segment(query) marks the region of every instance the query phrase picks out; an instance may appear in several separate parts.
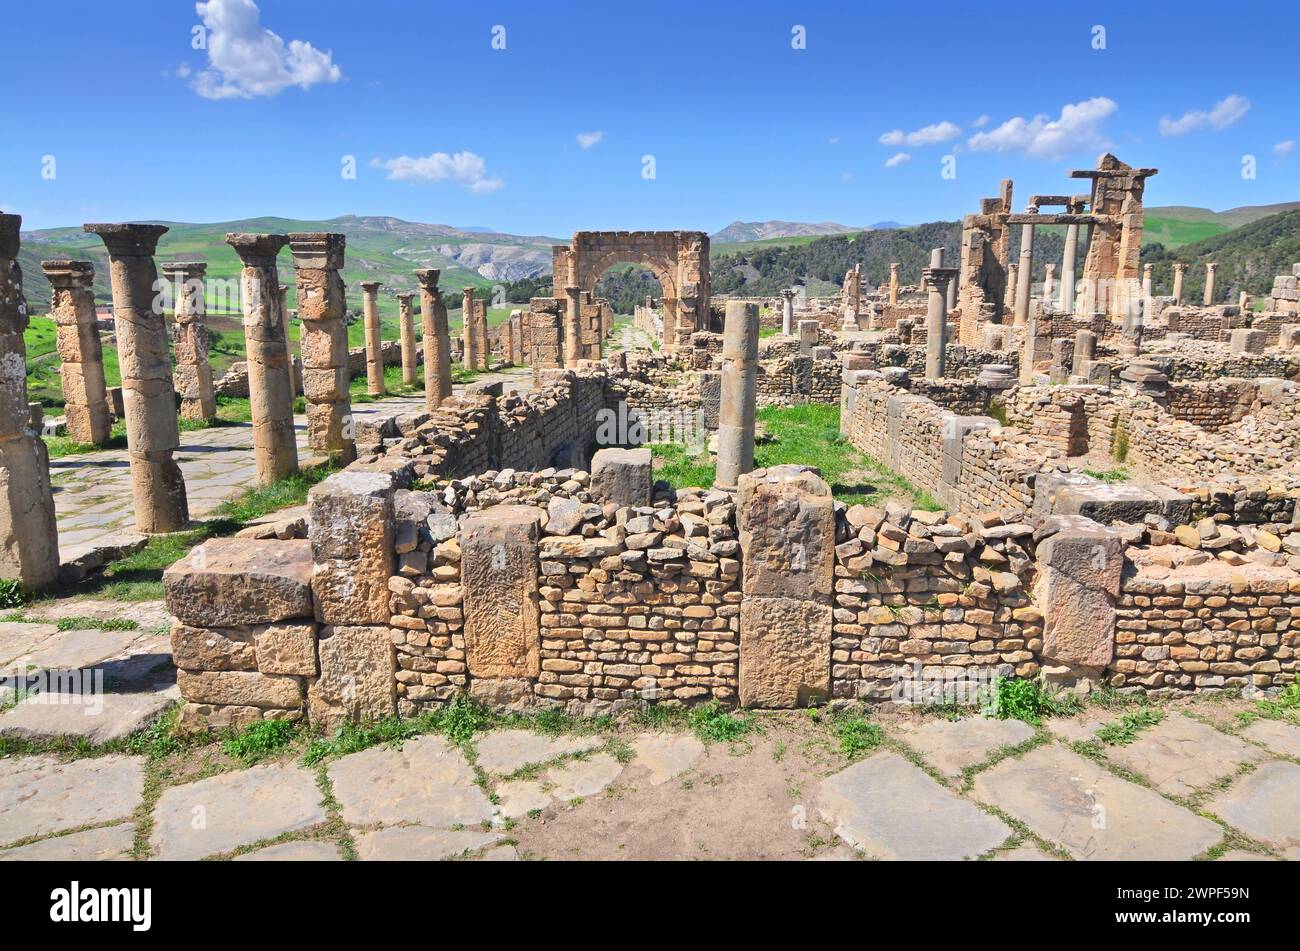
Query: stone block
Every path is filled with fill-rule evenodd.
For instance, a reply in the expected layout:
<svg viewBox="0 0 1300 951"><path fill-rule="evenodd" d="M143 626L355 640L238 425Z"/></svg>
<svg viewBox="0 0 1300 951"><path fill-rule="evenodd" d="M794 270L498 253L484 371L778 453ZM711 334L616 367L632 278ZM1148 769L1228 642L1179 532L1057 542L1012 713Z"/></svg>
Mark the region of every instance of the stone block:
<svg viewBox="0 0 1300 951"><path fill-rule="evenodd" d="M244 671L192 671L178 670L177 681L182 696L189 704L213 704L254 707L262 709L296 710L302 708L302 678L291 676L269 675Z"/></svg>
<svg viewBox="0 0 1300 951"><path fill-rule="evenodd" d="M167 569L162 577L168 610L182 623L198 627L234 627L311 616L313 608L312 588L312 555L310 545L302 540L259 540L239 538L209 539Z"/></svg>
<svg viewBox="0 0 1300 951"><path fill-rule="evenodd" d="M397 482L391 472L346 470L333 475L311 489L308 499L310 544L315 563L312 586L316 602L316 617L320 622L334 624L377 624L386 622L389 616L387 583L395 568L394 535L395 531L394 496Z"/></svg>
<svg viewBox="0 0 1300 951"><path fill-rule="evenodd" d="M834 503L829 487L814 470L799 466L780 466L741 475L738 485L737 505L743 565L743 591L746 596L830 597L833 581L835 532Z"/></svg>
<svg viewBox="0 0 1300 951"><path fill-rule="evenodd" d="M264 674L315 676L317 672L316 643L316 626L312 624L291 624L271 624L254 630L253 634L255 646L257 669Z"/></svg>
<svg viewBox="0 0 1300 951"><path fill-rule="evenodd" d="M499 505L467 516L460 522L461 572L464 595L466 662L474 678L536 678L540 672L540 625L538 601L538 543L540 535L540 510L530 506Z"/></svg>
<svg viewBox="0 0 1300 951"><path fill-rule="evenodd" d="M343 723L382 719L394 715L396 708L396 653L388 627L370 626L326 626L321 629L317 647L319 658L319 675L308 683L307 698L308 720L329 733Z"/></svg>
<svg viewBox="0 0 1300 951"><path fill-rule="evenodd" d="M740 615L741 627L739 681L740 700L743 706L761 708L788 708L805 706L827 699L830 685L830 647L833 611L829 604L786 597L760 597L742 601Z"/></svg>
<svg viewBox="0 0 1300 951"><path fill-rule="evenodd" d="M652 454L649 448L627 449L607 448L597 451L593 456L591 466L591 492L597 501L611 503L621 506L645 506L651 504L652 474Z"/></svg>
<svg viewBox="0 0 1300 951"><path fill-rule="evenodd" d="M1053 518L1057 531L1038 546L1037 555L1040 571L1036 600L1043 614L1043 656L1052 662L1080 667L1105 667L1114 656L1115 626L1115 608L1123 565L1123 555L1119 532L1077 515Z"/></svg>

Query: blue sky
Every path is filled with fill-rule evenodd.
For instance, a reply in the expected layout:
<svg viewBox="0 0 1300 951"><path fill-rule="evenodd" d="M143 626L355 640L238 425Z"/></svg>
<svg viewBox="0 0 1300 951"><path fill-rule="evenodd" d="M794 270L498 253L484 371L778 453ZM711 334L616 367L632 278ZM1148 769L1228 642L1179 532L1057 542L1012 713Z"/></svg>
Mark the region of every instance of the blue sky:
<svg viewBox="0 0 1300 951"><path fill-rule="evenodd" d="M1008 175L1017 181L1017 206L1030 194L1068 192L1066 169L1091 166L1103 144L1129 163L1162 169L1148 184L1148 204L1195 204L1217 209L1300 199L1296 57L1300 3L1206 3L915 3L638 0L470 3L310 0L212 0L202 16L184 0L43 3L8 0L0 66L0 207L23 214L28 229L135 218L214 221L262 215L320 219L354 212L561 237L577 229L718 229L734 219L910 223L960 217ZM204 23L208 49L192 49L193 28ZM955 178L941 177L943 156L955 156ZM340 174L348 155L356 157L355 179ZM1255 178L1241 175L1245 155L1255 157ZM806 49L792 48L796 25L806 32ZM645 155L654 155L654 179L642 177ZM504 27L505 49L492 48L497 26ZM1104 27L1105 49L1095 49L1095 27Z"/></svg>

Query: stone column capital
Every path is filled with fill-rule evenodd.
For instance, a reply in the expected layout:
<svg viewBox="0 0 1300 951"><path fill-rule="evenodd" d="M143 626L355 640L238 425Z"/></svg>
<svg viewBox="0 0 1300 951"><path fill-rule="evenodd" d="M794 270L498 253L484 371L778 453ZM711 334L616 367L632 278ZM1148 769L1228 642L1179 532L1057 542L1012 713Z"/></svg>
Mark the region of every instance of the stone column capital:
<svg viewBox="0 0 1300 951"><path fill-rule="evenodd" d="M338 270L344 266L346 242L346 235L339 233L312 232L314 233L289 233L288 238L295 268L316 268Z"/></svg>
<svg viewBox="0 0 1300 951"><path fill-rule="evenodd" d="M432 292L438 290L438 285L440 277L440 269L426 268L414 270L415 276L422 289Z"/></svg>
<svg viewBox="0 0 1300 951"><path fill-rule="evenodd" d="M116 257L151 257L155 254L158 239L170 229L166 226L140 223L88 223L83 225L83 231L98 235L103 241L110 255Z"/></svg>
<svg viewBox="0 0 1300 951"><path fill-rule="evenodd" d="M196 279L202 280L206 276L207 262L167 262L159 266L160 271L170 280L185 282Z"/></svg>
<svg viewBox="0 0 1300 951"><path fill-rule="evenodd" d="M372 296L377 294L378 289L382 286L382 282L376 281L365 281L360 282L360 286L365 293Z"/></svg>
<svg viewBox="0 0 1300 951"><path fill-rule="evenodd" d="M1172 265L1174 273L1185 273L1187 269L1187 264L1182 262L1176 262Z"/></svg>
<svg viewBox="0 0 1300 951"><path fill-rule="evenodd" d="M70 290L91 287L94 276L94 266L92 262L57 259L41 261L41 268L52 288L59 290Z"/></svg>
<svg viewBox="0 0 1300 951"><path fill-rule="evenodd" d="M1218 265L1217 263L1207 262L1206 266L1207 270L1212 272L1216 270Z"/></svg>
<svg viewBox="0 0 1300 951"><path fill-rule="evenodd" d="M288 236L283 234L237 233L228 233L225 240L236 252L245 266L273 266L279 252L288 242Z"/></svg>
<svg viewBox="0 0 1300 951"><path fill-rule="evenodd" d="M922 281L928 290L935 291L942 293L946 292L949 281L957 275L957 268L935 268L927 267L922 269Z"/></svg>
<svg viewBox="0 0 1300 951"><path fill-rule="evenodd" d="M409 303L415 295L415 292L411 291L399 291L395 295L399 302L404 302Z"/></svg>

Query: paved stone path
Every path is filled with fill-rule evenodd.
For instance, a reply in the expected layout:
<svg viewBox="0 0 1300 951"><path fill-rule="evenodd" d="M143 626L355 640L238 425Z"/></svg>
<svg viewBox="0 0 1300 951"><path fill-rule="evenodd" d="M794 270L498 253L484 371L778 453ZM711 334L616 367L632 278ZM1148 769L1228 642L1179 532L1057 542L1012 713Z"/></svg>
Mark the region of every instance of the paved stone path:
<svg viewBox="0 0 1300 951"><path fill-rule="evenodd" d="M53 459L50 466L54 492L61 561L68 563L103 545L126 545L143 537L135 532L128 458L125 449L113 449ZM175 457L184 475L191 517L199 520L210 514L220 503L239 495L255 485L255 466L252 453L252 423L241 423L181 433L181 445ZM423 409L423 396L394 397L372 403L358 403L353 405L354 416L394 415ZM526 368L511 368L477 376L475 383L502 381L524 393L531 388L531 371ZM294 418L300 460L308 459L305 415ZM453 391L462 392L465 385L457 384Z"/></svg>
<svg viewBox="0 0 1300 951"><path fill-rule="evenodd" d="M351 854L362 860L406 859L641 858L975 859L1034 861L1062 859L1185 859L1208 855L1228 861L1300 858L1300 763L1287 755L1300 743L1300 724L1260 720L1235 736L1222 733L1194 716L1173 711L1126 746L1099 745L1086 757L1052 731L974 717L953 722L884 716L885 745L849 763L832 737L801 718L763 718L764 732L739 744L705 744L684 731L547 736L521 727L476 735L466 750L435 734L348 754L313 769L293 757L168 785L152 806L147 826L138 827L147 774L143 757L115 754L66 760L41 753L0 758L0 860L58 858L111 859L132 857L138 835L148 835L147 854L158 859L337 860Z"/></svg>

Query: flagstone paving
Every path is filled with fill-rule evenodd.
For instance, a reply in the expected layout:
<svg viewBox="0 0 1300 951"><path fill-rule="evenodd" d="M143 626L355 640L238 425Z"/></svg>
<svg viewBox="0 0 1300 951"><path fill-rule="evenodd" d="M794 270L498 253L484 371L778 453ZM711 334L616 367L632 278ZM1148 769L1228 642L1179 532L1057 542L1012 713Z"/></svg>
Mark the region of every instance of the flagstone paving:
<svg viewBox="0 0 1300 951"><path fill-rule="evenodd" d="M137 756L18 753L0 759L0 860L152 858L165 859L233 858L246 861L609 859L992 859L1003 861L1214 858L1226 861L1300 859L1300 766L1286 757L1296 725L1259 719L1232 737L1172 708L1161 723L1140 729L1127 747L1092 741L1083 757L1045 721L1042 728L973 716L950 722L885 709L876 714L886 742L856 757L846 757L834 732L807 716L761 717L762 731L736 743L705 743L684 730L545 734L522 726L478 734L462 745L434 733L327 759L319 768L301 765L301 747L275 760L245 768L211 746L177 753L156 780L165 788L142 818L147 761ZM1250 705L1214 705L1226 725Z"/></svg>

